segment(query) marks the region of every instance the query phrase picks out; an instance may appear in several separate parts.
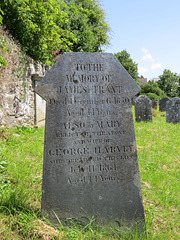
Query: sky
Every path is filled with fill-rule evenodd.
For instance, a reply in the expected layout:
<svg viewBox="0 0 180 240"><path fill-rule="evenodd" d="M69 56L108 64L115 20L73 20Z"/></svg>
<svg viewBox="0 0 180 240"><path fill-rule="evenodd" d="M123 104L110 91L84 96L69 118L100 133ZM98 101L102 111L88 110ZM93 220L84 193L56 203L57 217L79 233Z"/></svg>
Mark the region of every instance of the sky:
<svg viewBox="0 0 180 240"><path fill-rule="evenodd" d="M129 53L134 62L138 63L138 73L149 80L156 78L163 74L164 69L168 69L172 72L180 75L180 0L100 0L101 6L106 14L106 21L111 28L110 41L110 45L104 49L105 52L112 53L116 53L125 50Z"/></svg>

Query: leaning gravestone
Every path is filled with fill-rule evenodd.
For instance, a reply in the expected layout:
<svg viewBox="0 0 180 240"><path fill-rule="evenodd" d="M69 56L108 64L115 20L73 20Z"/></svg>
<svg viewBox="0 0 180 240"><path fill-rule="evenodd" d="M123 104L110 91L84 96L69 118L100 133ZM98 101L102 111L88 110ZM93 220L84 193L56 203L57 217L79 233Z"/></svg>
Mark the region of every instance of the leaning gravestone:
<svg viewBox="0 0 180 240"><path fill-rule="evenodd" d="M166 106L166 122L170 123L171 122L175 124L178 123L180 123L180 99L179 97L175 97L171 99L172 100L167 101Z"/></svg>
<svg viewBox="0 0 180 240"><path fill-rule="evenodd" d="M88 216L90 219L93 215L103 224L116 220L121 221L129 225L139 222L144 226L144 214L141 191L133 118L131 107L131 99L140 89L136 83L112 54L100 53L64 53L36 88L36 92L47 101L46 112L45 142L44 151L43 184L42 191L42 210L53 223L59 223L57 219L64 220L68 218L79 220Z"/></svg>
<svg viewBox="0 0 180 240"><path fill-rule="evenodd" d="M161 99L160 98L159 105L159 111L164 112L166 111L166 105L167 101L171 100L170 99L166 97Z"/></svg>
<svg viewBox="0 0 180 240"><path fill-rule="evenodd" d="M137 98L136 97L135 106L135 119L137 122L144 121L152 121L152 101L146 96L142 95Z"/></svg>

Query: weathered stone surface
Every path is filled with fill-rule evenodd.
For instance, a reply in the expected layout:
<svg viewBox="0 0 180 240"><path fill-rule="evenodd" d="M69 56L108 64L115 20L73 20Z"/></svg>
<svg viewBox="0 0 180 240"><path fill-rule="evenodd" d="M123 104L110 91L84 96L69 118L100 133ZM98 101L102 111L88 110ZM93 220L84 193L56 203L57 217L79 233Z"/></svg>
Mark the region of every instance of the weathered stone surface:
<svg viewBox="0 0 180 240"><path fill-rule="evenodd" d="M132 99L131 97L131 102L134 107L135 103L136 97L135 95Z"/></svg>
<svg viewBox="0 0 180 240"><path fill-rule="evenodd" d="M139 221L144 224L144 214L141 191L140 179L135 138L133 119L131 107L131 99L140 89L136 83L112 54L100 53L64 53L36 88L36 92L44 98L47 102L43 176L42 199L42 210L44 214L48 214L49 219L54 223L58 222L56 216L61 220L68 218L80 219L85 216L90 218L94 216L98 218L100 222L105 223L117 219L120 221L124 221L128 224L132 224Z"/></svg>
<svg viewBox="0 0 180 240"><path fill-rule="evenodd" d="M166 105L167 101L171 100L170 99L166 97L161 99L160 98L159 105L159 111L164 112L166 111Z"/></svg>
<svg viewBox="0 0 180 240"><path fill-rule="evenodd" d="M34 86L39 79L45 76L48 69L44 64L39 64L35 63L32 59L28 59L27 66L19 61L20 57L16 54L15 57L11 51L10 54L10 61L8 61L8 67L1 69L0 74L0 126L6 126L10 127L19 126L32 126L36 125L37 126L42 125L45 119L45 101L36 94L34 92Z"/></svg>
<svg viewBox="0 0 180 240"><path fill-rule="evenodd" d="M170 100L166 102L166 122L170 123L171 122L175 124L178 123L180 123L180 99L179 97L175 97Z"/></svg>
<svg viewBox="0 0 180 240"><path fill-rule="evenodd" d="M48 66L41 64L35 62L24 54L19 47L9 35L9 34L5 32L2 26L0 24L0 35L1 41L6 43L7 48L9 49L8 53L2 52L7 61L7 67L0 66L0 126L6 126L10 127L19 126L33 126L34 124L38 125L36 120L39 120L39 114L38 109L41 108L39 102L41 106L41 101L36 101L36 95L34 92L34 81L32 80L32 76L45 76L45 74L48 70ZM39 103L37 107L36 102ZM42 113L41 118L42 120Z"/></svg>
<svg viewBox="0 0 180 240"><path fill-rule="evenodd" d="M137 98L136 97L135 106L135 118L137 122L144 121L152 121L152 101L146 96L145 96L142 95Z"/></svg>

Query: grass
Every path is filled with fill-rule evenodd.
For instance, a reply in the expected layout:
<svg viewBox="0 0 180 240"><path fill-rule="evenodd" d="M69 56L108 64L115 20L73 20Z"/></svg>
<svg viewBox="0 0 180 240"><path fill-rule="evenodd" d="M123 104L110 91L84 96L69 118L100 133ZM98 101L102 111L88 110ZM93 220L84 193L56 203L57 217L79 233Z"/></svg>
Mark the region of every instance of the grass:
<svg viewBox="0 0 180 240"><path fill-rule="evenodd" d="M0 128L0 228L0 239L97 239L129 239L146 239L143 235L139 237L137 232L133 232L130 237L129 232L121 228L115 228L111 226L101 227L94 224L94 219L90 219L86 226L80 226L74 223L69 226L63 226L61 223L57 229L53 228L47 219L42 219L40 212L43 153L44 128L28 128L24 127L18 128L11 129L5 128ZM180 207L179 198L179 169L180 149L179 145L180 139L180 124L176 124L166 123L165 114L157 111L154 113L153 122L143 122L135 123L135 130L137 145L140 170L147 229L147 239L180 239L179 224L180 226L178 205Z"/></svg>
<svg viewBox="0 0 180 240"><path fill-rule="evenodd" d="M158 112L157 116L153 118L153 123L144 123L146 122L135 123L135 131L137 144L142 186L147 225L151 226L151 234L157 239L180 239L179 230L179 212L178 206L180 206L179 197L179 176L180 144L180 124L166 123L166 119L163 113Z"/></svg>

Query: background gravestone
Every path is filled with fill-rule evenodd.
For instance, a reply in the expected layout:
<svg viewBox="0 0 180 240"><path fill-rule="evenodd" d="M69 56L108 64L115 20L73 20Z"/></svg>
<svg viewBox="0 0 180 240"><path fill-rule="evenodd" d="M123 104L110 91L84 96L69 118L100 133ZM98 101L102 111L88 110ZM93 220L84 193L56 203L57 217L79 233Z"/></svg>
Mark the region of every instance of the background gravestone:
<svg viewBox="0 0 180 240"><path fill-rule="evenodd" d="M157 109L158 102L154 100L152 100L152 107L153 109Z"/></svg>
<svg viewBox="0 0 180 240"><path fill-rule="evenodd" d="M137 122L144 121L152 121L152 101L146 96L142 95L137 98L136 97L135 106L135 119Z"/></svg>
<svg viewBox="0 0 180 240"><path fill-rule="evenodd" d="M180 99L179 97L175 97L171 99L172 100L167 101L166 106L166 122L170 123L171 122L175 124L178 123L180 123Z"/></svg>
<svg viewBox="0 0 180 240"><path fill-rule="evenodd" d="M135 95L132 99L131 97L131 102L134 107L135 103L136 97Z"/></svg>
<svg viewBox="0 0 180 240"><path fill-rule="evenodd" d="M167 101L171 100L170 99L166 97L161 99L160 98L159 105L159 111L164 112L166 111L166 105Z"/></svg>
<svg viewBox="0 0 180 240"><path fill-rule="evenodd" d="M42 210L44 214L48 214L48 218L54 223L58 223L56 216L61 220L68 218L78 219L95 217L102 223L107 223L114 220L122 221L129 225L139 222L144 226L144 213L142 199L136 146L132 111L131 106L131 99L140 89L136 83L118 61L113 54L99 53L64 53L36 88L36 92L47 101L44 155L42 199Z"/></svg>

